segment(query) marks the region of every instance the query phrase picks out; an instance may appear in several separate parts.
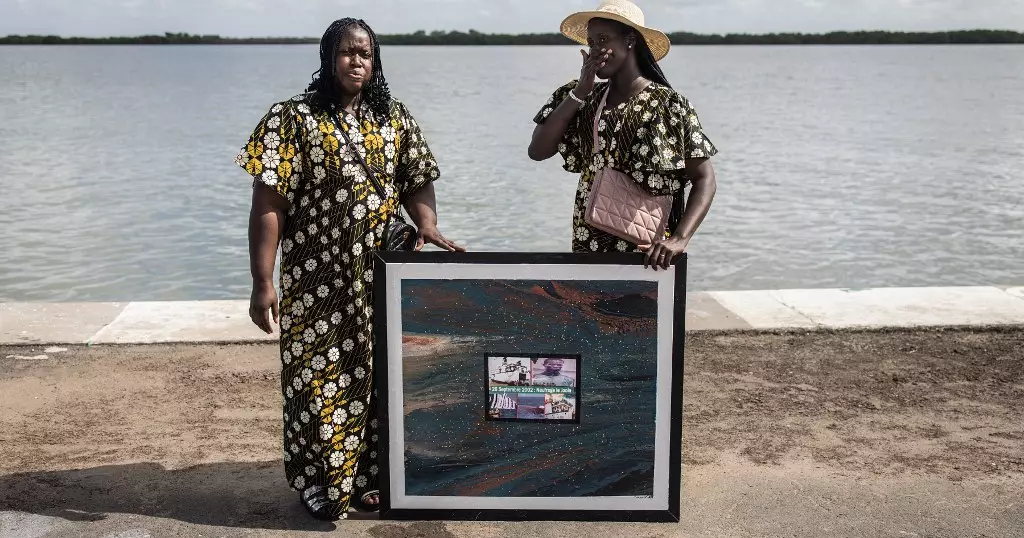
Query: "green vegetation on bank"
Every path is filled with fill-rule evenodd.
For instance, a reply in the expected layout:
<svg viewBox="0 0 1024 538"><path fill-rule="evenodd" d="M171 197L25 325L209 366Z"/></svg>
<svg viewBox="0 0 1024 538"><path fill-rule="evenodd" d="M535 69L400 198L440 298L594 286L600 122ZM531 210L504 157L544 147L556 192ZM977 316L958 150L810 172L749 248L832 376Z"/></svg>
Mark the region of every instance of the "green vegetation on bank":
<svg viewBox="0 0 1024 538"><path fill-rule="evenodd" d="M677 32L668 34L673 44L680 45L836 45L947 44L1024 44L1024 33L1004 30L962 30L946 32L898 32L878 31L834 32L819 34L785 33L781 34L700 34ZM155 45L186 44L313 44L319 42L319 38L285 37L243 38L229 38L216 35L193 35L185 33L167 33L163 35L95 38L29 35L0 37L0 45L86 45L151 44ZM416 32L411 34L379 35L382 45L562 45L572 43L559 33L535 34L489 34L470 30L469 32L453 31Z"/></svg>

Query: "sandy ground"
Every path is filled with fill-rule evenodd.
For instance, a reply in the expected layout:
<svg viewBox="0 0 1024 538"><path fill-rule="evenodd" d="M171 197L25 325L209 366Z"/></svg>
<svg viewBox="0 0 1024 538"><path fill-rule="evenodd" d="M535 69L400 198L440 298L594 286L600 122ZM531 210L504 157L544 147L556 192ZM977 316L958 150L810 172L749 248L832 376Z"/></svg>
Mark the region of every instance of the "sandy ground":
<svg viewBox="0 0 1024 538"><path fill-rule="evenodd" d="M686 362L682 522L678 524L421 523L394 523L365 519L321 525L308 518L284 483L280 460L278 370L275 347L265 345L100 347L54 350L0 347L0 537L36 538L55 536L133 538L152 536L367 536L379 538L476 536L787 537L1024 537L1024 328L984 331L947 330L872 332L696 333L689 337Z"/></svg>

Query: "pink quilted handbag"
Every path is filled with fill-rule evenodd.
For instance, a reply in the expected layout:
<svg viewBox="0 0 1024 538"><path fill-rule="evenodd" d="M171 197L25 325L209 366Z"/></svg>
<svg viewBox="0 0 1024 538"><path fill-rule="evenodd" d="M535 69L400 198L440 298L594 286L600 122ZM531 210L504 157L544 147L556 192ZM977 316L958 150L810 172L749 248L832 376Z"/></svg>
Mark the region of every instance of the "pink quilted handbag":
<svg viewBox="0 0 1024 538"><path fill-rule="evenodd" d="M646 246L663 237L667 227L668 218L672 205L672 195L654 196L627 175L610 167L606 167L596 173L587 202L584 218L587 223L595 228L640 246ZM593 127L594 153L599 153L598 125L609 94L606 90L596 113Z"/></svg>

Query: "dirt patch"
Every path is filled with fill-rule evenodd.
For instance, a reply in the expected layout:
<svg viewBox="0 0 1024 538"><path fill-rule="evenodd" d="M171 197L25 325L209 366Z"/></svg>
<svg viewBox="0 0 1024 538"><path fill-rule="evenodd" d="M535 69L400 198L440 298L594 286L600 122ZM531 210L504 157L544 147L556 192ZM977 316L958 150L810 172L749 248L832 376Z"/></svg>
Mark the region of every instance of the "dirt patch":
<svg viewBox="0 0 1024 538"><path fill-rule="evenodd" d="M375 538L456 538L456 535L447 529L443 523L439 522L418 522L407 526L395 525L380 525L369 528L367 533Z"/></svg>
<svg viewBox="0 0 1024 538"><path fill-rule="evenodd" d="M269 345L222 346L77 347L46 361L0 361L0 473L28 469L48 470L119 463L161 462L175 468L216 461L259 461L280 457L281 415L280 378L276 346Z"/></svg>
<svg viewBox="0 0 1024 538"><path fill-rule="evenodd" d="M736 460L766 468L799 465L853 475L927 475L948 480L993 479L1024 473L1024 329L980 331L928 331L690 334L687 342L683 455L687 466L730 466ZM279 363L276 345L75 347L45 360L0 359L0 505L40 513L74 505L88 512L126 511L218 525L233 525L236 517L274 529L282 518L303 518L292 493L282 484ZM378 536L444 536L442 527L377 527ZM203 484L205 489L171 494L161 483ZM40 348L0 348L0 355L37 355ZM223 498L238 504L239 513L209 509Z"/></svg>
<svg viewBox="0 0 1024 538"><path fill-rule="evenodd" d="M683 462L695 465L713 463L723 454L736 453L755 463L777 464L784 460L806 459L840 468L874 473L923 472L956 476L1024 471L1024 444L1019 420L1024 414L1024 330L1008 329L979 331L933 330L866 332L815 332L764 334L732 334L692 333L687 340Z"/></svg>

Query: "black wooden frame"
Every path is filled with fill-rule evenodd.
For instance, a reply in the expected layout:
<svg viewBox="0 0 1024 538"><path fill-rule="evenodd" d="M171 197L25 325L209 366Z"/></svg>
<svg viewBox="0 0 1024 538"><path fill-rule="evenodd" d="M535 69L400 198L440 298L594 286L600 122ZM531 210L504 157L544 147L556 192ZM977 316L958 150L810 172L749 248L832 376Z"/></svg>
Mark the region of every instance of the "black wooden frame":
<svg viewBox="0 0 1024 538"><path fill-rule="evenodd" d="M600 265L641 265L645 262L642 254L628 253L475 253L378 251L374 259L374 352L379 444L378 450L379 460L380 518L394 520L479 520L502 521L599 521L622 522L676 522L680 520L681 459L683 400L682 392L685 363L686 254L682 255L675 263L671 389L669 476L669 504L667 510L596 510L478 509L428 509L392 508L390 493L390 478L388 371L389 367L387 341L388 309L386 288L388 264L417 263L469 264Z"/></svg>

